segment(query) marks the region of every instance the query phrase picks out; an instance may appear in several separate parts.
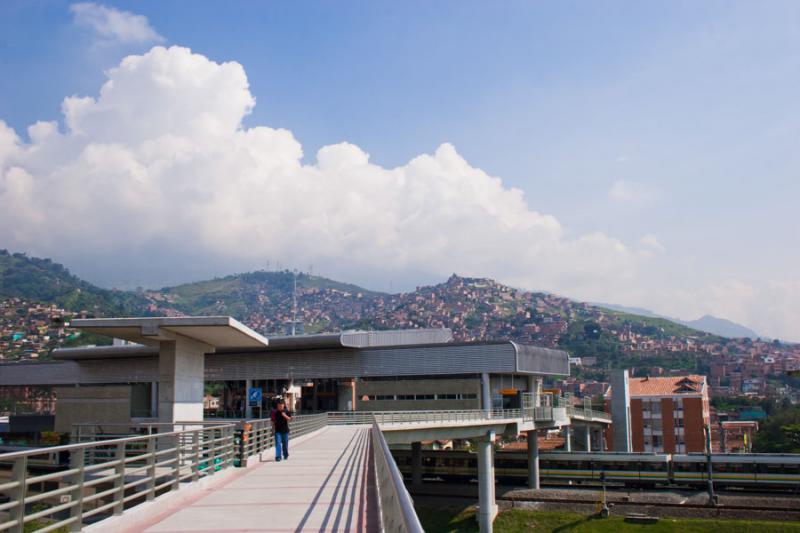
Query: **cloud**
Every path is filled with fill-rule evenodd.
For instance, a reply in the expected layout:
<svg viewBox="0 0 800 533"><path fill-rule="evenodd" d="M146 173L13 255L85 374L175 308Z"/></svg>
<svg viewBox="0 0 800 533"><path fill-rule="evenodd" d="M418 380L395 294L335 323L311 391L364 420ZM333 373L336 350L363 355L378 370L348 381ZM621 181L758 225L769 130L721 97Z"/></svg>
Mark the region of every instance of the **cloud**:
<svg viewBox="0 0 800 533"><path fill-rule="evenodd" d="M652 234L647 234L641 237L640 242L647 250L655 252L662 252L666 250L659 240L656 235Z"/></svg>
<svg viewBox="0 0 800 533"><path fill-rule="evenodd" d="M615 239L599 232L567 239L557 219L529 208L523 193L470 164L448 143L393 169L371 163L368 153L356 145L343 143L322 147L313 164L302 164L303 149L290 131L262 126L244 128L241 121L255 106L244 69L237 62L216 63L183 47L155 47L146 54L126 57L108 76L97 97L67 97L62 104L65 131L60 131L54 122L37 123L29 128L30 143L24 143L8 126L0 125L0 224L16 230L2 237L8 247L52 253L66 249L93 254L113 254L162 243L163 254L178 254L187 247L213 257L249 259L278 258L298 264L332 262L353 263L365 268L414 271L445 275L454 272L496 276L531 286L546 286L556 289L591 287L602 277L625 278L637 269L637 254Z"/></svg>
<svg viewBox="0 0 800 533"><path fill-rule="evenodd" d="M649 265L660 245L654 236L645 236L635 249L600 231L574 236L554 217L532 209L523 193L465 160L453 145L446 143L393 169L374 164L363 148L347 142L322 147L310 163L305 163L302 146L290 131L263 126L245 127L242 122L255 106L244 68L236 62L217 63L184 47L155 47L145 54L128 56L110 71L97 96L69 97L62 102L63 128L55 121L35 123L28 128L28 142L0 120L0 234L0 247L112 266L118 270L170 264L183 273L206 264L233 266L230 270L280 261L287 267L314 264L318 272L346 274L411 272L440 279L452 273L493 277L520 287L545 289L586 300L646 304L659 294L646 288L663 280L648 280ZM787 316L799 316L797 298L782 300ZM664 297L655 301L669 304L680 299ZM686 306L697 302L687 297Z"/></svg>
<svg viewBox="0 0 800 533"><path fill-rule="evenodd" d="M658 197L658 192L655 188L643 183L629 180L619 179L614 182L611 187L608 194L611 199L620 203L645 205L651 203Z"/></svg>
<svg viewBox="0 0 800 533"><path fill-rule="evenodd" d="M92 30L98 38L107 43L121 43L128 44L161 42L165 40L150 24L147 17L90 2L82 2L70 5L74 20L78 25Z"/></svg>

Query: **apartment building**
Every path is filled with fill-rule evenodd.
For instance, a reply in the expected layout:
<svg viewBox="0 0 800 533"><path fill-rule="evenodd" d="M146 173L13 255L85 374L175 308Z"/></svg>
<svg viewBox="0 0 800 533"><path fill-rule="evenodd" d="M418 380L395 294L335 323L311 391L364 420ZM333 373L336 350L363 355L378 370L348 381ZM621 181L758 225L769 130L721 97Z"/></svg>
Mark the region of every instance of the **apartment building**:
<svg viewBox="0 0 800 533"><path fill-rule="evenodd" d="M705 439L704 428L709 425L710 415L708 388L705 376L690 375L673 377L631 377L628 381L630 394L631 440L633 452L678 453L703 452L705 448Z"/></svg>

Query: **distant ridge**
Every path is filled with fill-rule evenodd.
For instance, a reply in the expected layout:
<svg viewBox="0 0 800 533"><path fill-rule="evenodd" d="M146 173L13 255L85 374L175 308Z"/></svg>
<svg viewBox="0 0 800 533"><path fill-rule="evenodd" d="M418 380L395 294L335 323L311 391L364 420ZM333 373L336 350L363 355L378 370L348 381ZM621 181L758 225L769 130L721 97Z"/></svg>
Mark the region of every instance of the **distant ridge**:
<svg viewBox="0 0 800 533"><path fill-rule="evenodd" d="M571 354L596 360L599 366L630 364L632 352L643 350L652 353L659 351L673 361L684 352L684 367L692 356L687 351L690 345L721 342L721 337L658 316L646 310L634 310L612 305L599 306L575 301L555 294L517 289L487 278L465 277L454 274L441 283L419 287L409 292L393 294L372 291L358 286L304 273L285 270L249 272L153 290L124 291L103 289L72 275L65 267L50 260L2 251L0 255L0 299L19 298L26 302L54 303L66 310L98 316L150 316L231 315L263 335L284 335L296 318L305 334L356 329L374 330L448 327L457 341L502 339L568 350Z"/></svg>
<svg viewBox="0 0 800 533"><path fill-rule="evenodd" d="M747 327L729 320L712 316L707 314L698 319L687 321L673 318L658 314L646 309L638 307L632 307L614 304L595 303L594 305L618 311L640 315L655 318L663 318L679 324L712 334L730 338L749 338L754 339L765 338Z"/></svg>

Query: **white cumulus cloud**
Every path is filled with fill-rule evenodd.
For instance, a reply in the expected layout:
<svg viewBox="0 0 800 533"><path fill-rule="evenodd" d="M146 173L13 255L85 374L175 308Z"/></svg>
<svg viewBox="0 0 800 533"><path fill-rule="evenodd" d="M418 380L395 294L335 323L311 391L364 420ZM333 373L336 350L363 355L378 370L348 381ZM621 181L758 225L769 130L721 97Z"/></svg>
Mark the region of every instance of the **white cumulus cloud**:
<svg viewBox="0 0 800 533"><path fill-rule="evenodd" d="M155 47L146 54L126 57L108 76L97 97L68 97L62 102L64 130L51 121L31 125L28 143L3 123L0 127L0 226L14 229L0 235L5 247L58 256L64 250L83 254L110 255L158 247L159 255L179 257L189 249L194 256L234 258L251 265L264 258L281 258L296 265L333 263L352 264L366 269L421 272L438 276L456 272L473 275L490 275L528 287L545 287L590 296L602 279L623 282L636 273L641 257L618 240L601 233L567 237L557 219L530 208L522 192L470 164L448 143L395 169L373 164L365 150L348 142L322 147L311 164L302 163L303 149L290 131L262 126L244 128L241 121L255 105L243 67L234 62L220 64L180 47Z"/></svg>
<svg viewBox="0 0 800 533"><path fill-rule="evenodd" d="M164 38L152 27L145 16L90 2L73 3L70 7L75 23L91 30L101 39L106 42L133 43L144 43L163 42Z"/></svg>
<svg viewBox="0 0 800 533"><path fill-rule="evenodd" d="M67 257L130 268L126 261L148 266L170 264L182 272L200 272L199 263L251 266L279 260L288 267L314 264L319 272L404 272L441 277L453 273L493 277L516 286L549 290L586 300L641 305L685 317L687 310L708 312L743 322L770 335L795 339L800 312L797 283L774 283L761 286L731 284L683 293L648 274L662 247L654 235L645 235L634 249L602 231L573 236L552 216L533 210L523 193L466 161L451 144L444 144L397 167L387 168L374 163L363 148L346 142L322 147L310 163L303 163L303 148L290 131L262 126L244 127L242 121L256 105L243 67L236 62L216 63L183 47L155 47L145 54L128 56L112 69L97 96L67 97L62 104L63 122L38 122L28 128L26 140L0 120L0 247L59 258Z"/></svg>

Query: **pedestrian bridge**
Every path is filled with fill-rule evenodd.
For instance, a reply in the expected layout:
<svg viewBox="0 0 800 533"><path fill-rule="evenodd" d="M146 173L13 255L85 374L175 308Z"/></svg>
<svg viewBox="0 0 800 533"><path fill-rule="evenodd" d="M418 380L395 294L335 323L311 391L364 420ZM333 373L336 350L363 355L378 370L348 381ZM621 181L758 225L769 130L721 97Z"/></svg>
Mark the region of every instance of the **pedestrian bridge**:
<svg viewBox="0 0 800 533"><path fill-rule="evenodd" d="M418 452L420 441L443 436L477 441L480 489L479 519L482 531L491 531L495 511L492 445L496 434L516 435L560 422L558 408L538 408L486 411L339 412L295 417L291 424L290 459L276 463L270 420L196 422L177 424L141 424L134 427L83 427L74 433L78 442L69 445L18 451L0 456L0 531L54 531L64 527L72 531L220 532L229 531L299 532L303 531L422 532L411 500L389 450L389 443L410 442ZM567 414L603 425L611 422L608 414L578 410ZM536 446L529 446L531 478L538 485L538 457Z"/></svg>

